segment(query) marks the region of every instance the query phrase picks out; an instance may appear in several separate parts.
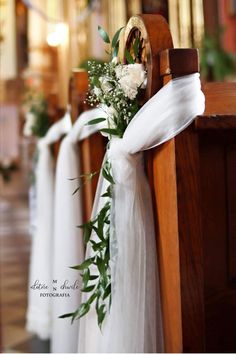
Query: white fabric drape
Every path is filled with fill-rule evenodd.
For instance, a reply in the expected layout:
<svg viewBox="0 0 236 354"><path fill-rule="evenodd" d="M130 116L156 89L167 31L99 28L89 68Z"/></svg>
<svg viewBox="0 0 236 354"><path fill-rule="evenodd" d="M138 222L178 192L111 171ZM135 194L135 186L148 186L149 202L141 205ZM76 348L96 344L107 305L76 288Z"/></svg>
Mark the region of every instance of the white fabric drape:
<svg viewBox="0 0 236 354"><path fill-rule="evenodd" d="M122 139L113 139L108 150L108 157L112 164L112 171L115 182L113 200L113 215L112 219L114 236L111 243L112 293L112 304L101 334L98 328L95 309L81 319L78 351L86 352L163 352L163 341L160 296L156 251L156 244L152 211L152 203L148 183L144 172L142 151L161 144L175 136L188 126L196 116L203 113L205 100L200 85L199 74L193 74L184 77L172 80L145 104L135 116L126 130ZM107 182L100 176L93 213L95 216L99 211L100 200L106 198L99 198ZM91 250L87 249L87 256L91 256ZM86 294L82 294L82 300L86 301Z"/></svg>
<svg viewBox="0 0 236 354"><path fill-rule="evenodd" d="M53 227L54 191L54 164L53 157L50 150L50 144L59 140L62 135L66 134L70 130L72 125L70 115L68 111L63 118L52 126L48 131L45 137L39 140L38 145L39 156L35 174L36 176L36 229L32 241L31 257L29 283L27 319L27 329L35 333L42 339L49 339L51 330L51 298L46 294L51 292L52 288L52 276L51 272L52 264L52 249ZM38 286L34 286L37 282Z"/></svg>
<svg viewBox="0 0 236 354"><path fill-rule="evenodd" d="M55 213L54 222L53 261L53 278L57 281L54 285L60 293L68 293L70 297L53 297L52 304L52 352L56 353L60 352L77 353L78 331L79 321L74 321L73 325L70 318L61 319L57 316L75 311L80 305L80 287L77 288L81 283L79 272L68 268L81 263L84 259L84 247L82 230L75 226L83 223L82 217L81 190L72 195L83 180L77 179L71 182L69 178L76 178L81 175L79 157L78 141L82 140L94 133L102 127L101 124L91 125L84 125L89 121L98 117L104 117L104 113L99 109L92 109L81 114L77 120L69 134L64 138L61 144L57 161L55 184ZM62 289L66 281L67 286L74 285L75 289Z"/></svg>

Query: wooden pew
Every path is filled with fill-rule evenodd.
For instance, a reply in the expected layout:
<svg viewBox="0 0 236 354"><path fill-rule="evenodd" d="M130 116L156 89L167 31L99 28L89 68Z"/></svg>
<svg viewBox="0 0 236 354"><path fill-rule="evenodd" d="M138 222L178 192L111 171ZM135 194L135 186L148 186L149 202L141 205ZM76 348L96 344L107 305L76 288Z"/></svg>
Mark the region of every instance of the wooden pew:
<svg viewBox="0 0 236 354"><path fill-rule="evenodd" d="M236 222L236 190L235 186L236 170L236 84L215 83L202 86L206 96L206 109L204 115L197 118L195 122L175 138L147 153L148 175L152 191L156 227L157 247L159 260L164 329L165 352L202 352L206 351L221 352L236 350L236 341L234 321L236 317ZM144 15L131 17L126 30L126 45L129 49L136 36L141 39L143 49L140 59L146 66L148 71L148 85L144 99L148 99L163 85L173 78L198 71L198 52L192 49L172 49L171 35L164 19L157 15Z"/></svg>
<svg viewBox="0 0 236 354"><path fill-rule="evenodd" d="M96 133L80 142L79 143L80 157L81 169L81 173L84 174L92 173L100 170L105 151L106 139L102 137L101 133ZM89 108L85 102L86 96L88 89L88 76L86 71L82 69L75 69L72 73L72 78L70 82L69 97L70 97L71 107L72 121L74 122L81 113ZM95 176L94 176L91 182L88 181L82 188L83 198L83 202L84 222L86 222L90 219L93 203L94 198L96 190L99 173Z"/></svg>
<svg viewBox="0 0 236 354"><path fill-rule="evenodd" d="M62 118L65 113L65 111L63 108L59 108L58 95L56 94L50 94L47 99L48 109L48 111L50 126L52 125L60 119ZM59 151L61 139L59 141L53 144L52 145L53 157L54 155L55 159L56 161Z"/></svg>

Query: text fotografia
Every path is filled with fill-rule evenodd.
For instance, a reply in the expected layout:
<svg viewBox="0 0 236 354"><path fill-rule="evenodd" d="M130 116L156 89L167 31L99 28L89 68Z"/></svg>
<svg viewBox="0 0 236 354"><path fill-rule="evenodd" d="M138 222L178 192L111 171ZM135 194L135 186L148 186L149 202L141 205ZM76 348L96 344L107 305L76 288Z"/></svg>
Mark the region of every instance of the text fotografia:
<svg viewBox="0 0 236 354"><path fill-rule="evenodd" d="M80 289L80 285L79 280L73 281L75 282L70 282L69 280L65 280L59 283L58 280L53 279L50 285L39 280L35 280L33 284L30 287L30 289L35 291L39 291L39 296L42 297L70 297L70 292L73 291L73 292L77 290L78 292Z"/></svg>

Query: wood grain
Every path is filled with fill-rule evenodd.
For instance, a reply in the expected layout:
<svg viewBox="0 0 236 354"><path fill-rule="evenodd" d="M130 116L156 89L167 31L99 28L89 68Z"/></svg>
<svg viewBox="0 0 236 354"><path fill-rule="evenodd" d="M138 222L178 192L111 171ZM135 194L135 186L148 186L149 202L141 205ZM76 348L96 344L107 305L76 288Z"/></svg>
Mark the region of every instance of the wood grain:
<svg viewBox="0 0 236 354"><path fill-rule="evenodd" d="M236 336L235 323L236 313L235 252L235 221L236 201L235 197L236 193L235 189L236 167L235 161L236 155L236 131L203 131L199 134L201 170L201 195L202 203L201 210L204 226L203 230L204 262L205 316L206 338L206 348L207 352L236 352Z"/></svg>

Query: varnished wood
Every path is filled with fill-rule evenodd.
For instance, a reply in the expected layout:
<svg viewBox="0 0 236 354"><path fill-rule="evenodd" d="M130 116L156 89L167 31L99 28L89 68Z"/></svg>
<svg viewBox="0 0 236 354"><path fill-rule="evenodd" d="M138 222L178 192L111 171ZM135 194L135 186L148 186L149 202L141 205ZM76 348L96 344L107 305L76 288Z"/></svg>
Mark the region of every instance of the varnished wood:
<svg viewBox="0 0 236 354"><path fill-rule="evenodd" d="M235 115L236 111L236 82L230 82L226 83L218 82L212 83L205 83L202 88L205 95L206 101L206 106L205 110L204 115Z"/></svg>
<svg viewBox="0 0 236 354"><path fill-rule="evenodd" d="M205 95L206 101L206 106L205 111L203 116L198 117L195 121L195 129L206 130L225 130L236 129L236 83L227 83L215 82L213 83L205 83L202 88Z"/></svg>
<svg viewBox="0 0 236 354"><path fill-rule="evenodd" d="M177 191L176 174L175 142L173 138L167 143L162 145L153 151L151 156L149 155L149 161L152 165L152 178L149 170L149 179L154 178L151 184L154 208L154 216L156 223L156 228L157 244L159 259L162 307L164 331L165 352L182 352L182 330L181 307L180 276L179 242L178 235Z"/></svg>
<svg viewBox="0 0 236 354"><path fill-rule="evenodd" d="M200 116L196 118L195 123L195 129L202 130L229 130L236 129L236 116L234 115L222 115L218 114L212 115L205 115L201 116Z"/></svg>
<svg viewBox="0 0 236 354"><path fill-rule="evenodd" d="M172 75L172 78L190 74L197 72L199 72L199 54L197 49L184 49L167 49L160 52L160 76L163 77L167 75Z"/></svg>
<svg viewBox="0 0 236 354"><path fill-rule="evenodd" d="M198 137L194 130L194 125L191 125L175 138L176 170L178 204L177 208L178 212L178 230L179 238L180 260L181 298L182 320L182 330L183 352L205 352L204 303L204 288L203 267L202 222L201 215L200 182L199 173L200 167L198 149Z"/></svg>
<svg viewBox="0 0 236 354"><path fill-rule="evenodd" d="M178 218L176 206L176 186L174 173L175 169L175 158L174 154L170 157L173 146L168 144L160 155L157 149L146 154L148 169L149 180L152 191L155 213L157 237L157 247L159 255L160 276L164 332L165 352L182 352L182 331L181 308L179 264L178 237ZM146 58L144 58L144 64L147 70L147 88L142 103L150 98L161 88L163 81L160 72L160 52L173 47L170 31L168 25L162 16L156 15L143 15L132 17L129 21L125 32L126 46L129 50L132 37L139 31L146 47ZM169 181L168 188L160 189L158 181ZM172 222L165 222L166 218L166 212L171 218ZM170 170L164 167L168 161L171 161ZM157 160L159 156L161 161Z"/></svg>
<svg viewBox="0 0 236 354"><path fill-rule="evenodd" d="M98 172L96 176L93 177L92 181L87 181L84 185L82 189L83 219L85 223L90 219L93 203L94 198L96 190L99 172L101 168L102 162L105 152L105 148L106 142L102 135L98 132L80 142L79 143L79 156L81 167L81 174L87 174L91 173ZM89 109L89 107L85 101L86 99L86 94L88 90L88 75L86 71L79 69L75 69L72 73L72 78L69 84L69 97L70 97L72 121L74 122L83 111Z"/></svg>
<svg viewBox="0 0 236 354"><path fill-rule="evenodd" d="M234 324L236 315L236 285L235 270L236 261L235 237L236 201L235 197L236 193L235 185L236 173L236 131L232 130L212 131L208 130L199 132L199 144L201 192L202 205L201 206L201 213L204 225L203 232L204 266L204 291L206 340L206 350L209 352L235 352L236 348L236 344L235 335L236 333Z"/></svg>
<svg viewBox="0 0 236 354"><path fill-rule="evenodd" d="M100 133L95 133L90 137L84 140L79 143L80 154L81 166L82 174L97 173L93 178L91 182L90 181L85 184L83 188L83 214L84 222L90 220L92 209L94 199L100 170L102 165L102 163L105 153L105 141Z"/></svg>
<svg viewBox="0 0 236 354"><path fill-rule="evenodd" d="M50 124L51 125L53 124L63 117L65 113L65 109L60 108L59 105L59 100L58 95L54 94L50 94L47 99L48 108L48 112ZM52 148L53 154L55 160L57 159L60 147L60 145L62 138L60 140L52 144Z"/></svg>
<svg viewBox="0 0 236 354"><path fill-rule="evenodd" d="M236 272L235 241L236 223L236 191L235 187L236 171L236 83L207 83L202 86L206 97L205 113L175 138L145 154L147 160L148 176L152 192L159 261L165 348L165 352L220 352L236 350L236 336L234 322L236 315L236 291L235 280ZM158 30L149 37L146 32L146 19L142 18L140 27L136 25L137 20L129 22L132 26L126 36L128 49L134 32L137 36L137 28L144 33L143 37L147 40L147 59L144 63L148 71L148 80L150 80L145 98L153 96L153 81L157 81L156 90L172 79L199 71L198 52L194 49L176 49L161 48L165 51L158 51L158 44L155 49L160 58L156 60L149 56L154 41L160 43L162 39L161 27L166 36L167 31L164 22L159 22ZM156 70L155 66L160 64L160 68ZM147 19L147 25L152 22ZM154 77L154 73L161 76ZM154 17L152 25L154 30Z"/></svg>
<svg viewBox="0 0 236 354"><path fill-rule="evenodd" d="M87 104L85 102L86 98L86 94L88 90L88 75L86 71L82 69L74 69L72 72L72 77L69 84L69 96L71 107L71 113L72 121L75 122L75 121L78 117L78 115L88 108Z"/></svg>
<svg viewBox="0 0 236 354"><path fill-rule="evenodd" d="M130 42L134 32L138 30L141 34L141 38L143 38L145 47L146 55L145 61L144 63L147 70L147 88L145 94L145 100L147 100L152 96L160 89L162 85L162 81L160 76L159 55L160 51L174 47L173 46L172 38L170 32L169 27L166 21L162 16L154 14L144 14L131 17L126 27L125 34L126 47L129 48Z"/></svg>

